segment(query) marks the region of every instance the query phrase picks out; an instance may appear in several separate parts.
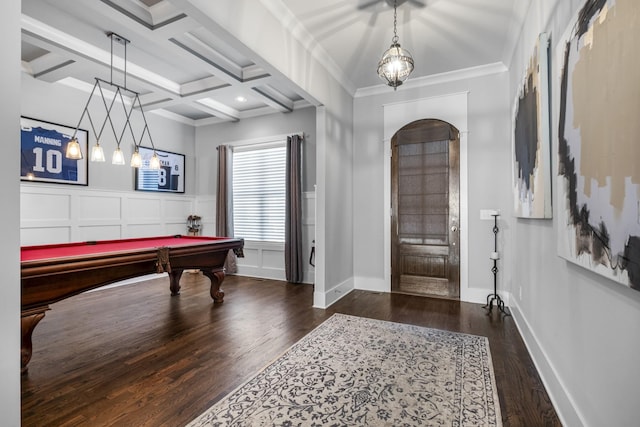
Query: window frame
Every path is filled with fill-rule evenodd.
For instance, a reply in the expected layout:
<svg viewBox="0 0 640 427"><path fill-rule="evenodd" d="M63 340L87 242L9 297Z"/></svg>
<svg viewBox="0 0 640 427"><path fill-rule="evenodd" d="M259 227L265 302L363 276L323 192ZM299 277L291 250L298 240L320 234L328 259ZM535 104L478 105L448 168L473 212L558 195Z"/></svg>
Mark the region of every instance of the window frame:
<svg viewBox="0 0 640 427"><path fill-rule="evenodd" d="M284 196L282 208L282 229L281 240L258 240L253 236L245 237L238 233L236 223L236 189L234 181L234 175L236 171L235 162L235 154L242 153L252 152L276 148L284 148L284 173L282 190L286 193L286 136L281 138L271 138L263 142L259 142L250 144L234 145L230 145L232 155L231 180L231 190L234 236L243 237L246 241L254 243L254 246L259 246L265 249L280 247L284 246L285 233L284 229L286 213L285 214L286 194Z"/></svg>

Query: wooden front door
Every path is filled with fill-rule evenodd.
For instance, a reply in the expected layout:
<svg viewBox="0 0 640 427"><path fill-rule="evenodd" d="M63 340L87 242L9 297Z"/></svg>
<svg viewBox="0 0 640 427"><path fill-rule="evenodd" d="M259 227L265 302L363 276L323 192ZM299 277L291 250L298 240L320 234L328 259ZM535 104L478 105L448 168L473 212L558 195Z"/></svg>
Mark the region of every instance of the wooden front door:
<svg viewBox="0 0 640 427"><path fill-rule="evenodd" d="M443 121L430 119L416 121L400 129L392 138L392 172L391 269L392 292L457 299L460 293L459 191L459 133L456 128Z"/></svg>

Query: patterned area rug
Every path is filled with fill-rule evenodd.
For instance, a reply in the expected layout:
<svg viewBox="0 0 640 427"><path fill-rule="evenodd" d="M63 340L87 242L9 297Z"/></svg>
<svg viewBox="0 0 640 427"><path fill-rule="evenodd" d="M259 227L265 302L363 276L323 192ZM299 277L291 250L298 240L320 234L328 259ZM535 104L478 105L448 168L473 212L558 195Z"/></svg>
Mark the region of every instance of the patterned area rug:
<svg viewBox="0 0 640 427"><path fill-rule="evenodd" d="M335 314L293 346L280 357L188 425L188 427L219 426L502 426L500 410L487 338L371 319Z"/></svg>

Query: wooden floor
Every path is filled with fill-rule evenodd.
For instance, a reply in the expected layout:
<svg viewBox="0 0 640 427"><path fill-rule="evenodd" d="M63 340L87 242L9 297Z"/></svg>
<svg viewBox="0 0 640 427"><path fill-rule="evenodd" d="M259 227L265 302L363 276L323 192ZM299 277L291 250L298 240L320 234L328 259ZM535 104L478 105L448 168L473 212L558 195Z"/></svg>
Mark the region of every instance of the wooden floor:
<svg viewBox="0 0 640 427"><path fill-rule="evenodd" d="M511 317L488 316L480 305L401 295L354 291L326 310L312 308L313 286L229 276L224 281L225 303L213 305L208 293L208 280L199 274L184 274L181 296L170 297L168 279L158 279L142 283L88 293L54 304L33 334L34 351L28 373L22 376L22 426L182 426L195 418L306 334L336 312L486 336L489 338L504 426L560 426L559 421Z"/></svg>

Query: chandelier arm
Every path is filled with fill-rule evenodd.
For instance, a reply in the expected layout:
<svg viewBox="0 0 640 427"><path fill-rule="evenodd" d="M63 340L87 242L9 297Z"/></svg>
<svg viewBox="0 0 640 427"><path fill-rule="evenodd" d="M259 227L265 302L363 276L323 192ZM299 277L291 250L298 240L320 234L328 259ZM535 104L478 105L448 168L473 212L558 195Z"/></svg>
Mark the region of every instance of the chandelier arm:
<svg viewBox="0 0 640 427"><path fill-rule="evenodd" d="M147 133L148 131L148 126L145 125L140 136L140 139L141 143L144 137L146 131ZM149 135L149 138L151 142L152 148L155 154L155 147L153 145L153 141L152 143L151 138Z"/></svg>
<svg viewBox="0 0 640 427"><path fill-rule="evenodd" d="M94 126L93 120L88 110L87 112L87 117L89 121L91 128L96 139L96 143L99 143L100 137L96 131L95 124Z"/></svg>
<svg viewBox="0 0 640 427"><path fill-rule="evenodd" d="M88 114L88 108L91 100L96 88L97 85L98 87L98 82L96 78L96 83L95 83L93 88L86 103L83 111L76 127L73 134L72 139L75 139L78 130L80 126L85 114ZM95 133L95 128L94 130L94 135Z"/></svg>
<svg viewBox="0 0 640 427"><path fill-rule="evenodd" d="M128 126L131 133L132 138L136 149L140 144L137 143L135 137L130 120L131 115L134 107L134 103L132 103L128 111L125 105L124 98L121 90L119 93L121 102L124 108L126 120L125 124L123 127L122 132L120 138L120 142ZM141 139L140 142L141 144Z"/></svg>
<svg viewBox="0 0 640 427"><path fill-rule="evenodd" d="M113 83L97 77L95 77L95 79L100 81L100 82L116 88L118 88L123 91L130 93L135 96L135 95L139 95L139 92L133 90L125 87L116 83Z"/></svg>
<svg viewBox="0 0 640 427"><path fill-rule="evenodd" d="M109 121L113 134L116 139L118 149L120 146L120 142L118 139L116 131L111 116L111 111L115 102L117 96L120 91L120 87L116 85L117 89L116 88L116 93L113 98L111 102L110 106L108 106L101 86L99 86L101 96L107 115L103 124L100 134L102 134L107 121Z"/></svg>
<svg viewBox="0 0 640 427"><path fill-rule="evenodd" d="M96 77L96 81L83 110L70 142L77 142L76 135L86 114L98 146L106 127L108 121L117 144L117 152L120 152L120 147L128 127L136 150L141 145L146 131L156 159L157 155L148 124L138 93L127 88L128 67L127 60L127 45L130 41L112 32L106 33L110 40L110 82ZM124 45L123 85L114 83L114 41ZM93 96L99 94L107 115L97 131L98 117L92 117L90 109ZM132 121L135 108L139 108L144 124L139 142L136 137ZM122 130L116 130L116 124L112 115L116 113L115 105L117 101L122 103L125 116L125 121ZM109 103L106 97L103 83L109 85L109 91L114 91L114 95ZM123 91L132 94L133 100L129 108L125 102ZM76 159L74 152L69 155L69 149L66 157Z"/></svg>
<svg viewBox="0 0 640 427"><path fill-rule="evenodd" d="M155 153L155 146L152 139L149 128L144 111L142 107L141 102L137 93L134 102L134 106L136 101L137 101L139 109L145 125L140 140L141 143L144 135L145 129L146 131L150 141L151 145Z"/></svg>

